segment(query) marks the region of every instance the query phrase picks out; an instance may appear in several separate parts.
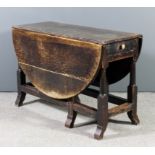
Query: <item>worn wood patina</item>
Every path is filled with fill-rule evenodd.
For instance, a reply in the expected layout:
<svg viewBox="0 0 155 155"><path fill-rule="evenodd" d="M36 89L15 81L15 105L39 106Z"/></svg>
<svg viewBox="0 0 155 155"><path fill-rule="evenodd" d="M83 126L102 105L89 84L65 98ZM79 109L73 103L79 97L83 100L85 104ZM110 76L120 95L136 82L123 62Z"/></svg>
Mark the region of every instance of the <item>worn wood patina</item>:
<svg viewBox="0 0 155 155"><path fill-rule="evenodd" d="M34 32L16 30L15 28L13 32L14 38L14 42L19 63L21 67L35 86L41 91L47 95L54 98L60 99L69 98L81 92L90 82L95 75L99 66L100 61L101 57L101 47L100 45L87 42L76 41L71 39L59 38L43 34L44 35Z"/></svg>
<svg viewBox="0 0 155 155"><path fill-rule="evenodd" d="M33 24L15 27L13 29L13 38L17 56L20 65L23 70L27 75L34 85L41 91L47 95L54 98L61 99L72 97L78 94L87 87L94 78L97 72L100 67L102 51L103 53L106 49L109 57L113 57L114 54L119 54L118 50L120 50L122 44L125 44L126 49L122 49L121 53L133 50L137 50L131 48L137 48L137 38L141 36L133 34L100 29L83 27L81 26L76 26L51 22L43 23ZM122 42L123 37L126 41ZM120 41L118 45L119 39Z"/></svg>
<svg viewBox="0 0 155 155"><path fill-rule="evenodd" d="M22 105L25 98L26 93L29 93L60 105L68 106L68 115L66 123L66 127L73 127L75 119L78 113L90 116L95 118L97 122L97 129L95 133L95 139L101 139L108 123L108 118L123 112L128 112L128 115L133 124L138 124L139 120L137 114L137 88L135 78L135 65L141 49L142 41L142 35L131 33L122 32L88 27L51 22L43 22L34 24L22 25L13 27L13 41L19 65L19 68L17 72L18 82L18 96L16 102L18 106ZM128 89L128 98L124 99L110 95L109 92L109 85L115 83L125 77L130 72L130 83ZM78 96L80 93L97 98L98 105L97 109L81 104ZM118 106L108 110L108 102L112 102ZM94 86L100 89L98 91L92 88L88 86ZM26 75L30 81L30 84L26 80Z"/></svg>

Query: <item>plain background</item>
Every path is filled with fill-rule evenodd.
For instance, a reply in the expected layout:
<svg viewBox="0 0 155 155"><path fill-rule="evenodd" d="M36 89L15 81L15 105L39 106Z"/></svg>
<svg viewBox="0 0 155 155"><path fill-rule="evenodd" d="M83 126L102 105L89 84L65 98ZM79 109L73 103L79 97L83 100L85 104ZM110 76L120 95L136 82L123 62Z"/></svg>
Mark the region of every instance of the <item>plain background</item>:
<svg viewBox="0 0 155 155"><path fill-rule="evenodd" d="M37 22L48 21L55 21L73 24L83 25L87 26L124 31L140 33L144 35L143 45L140 57L137 64L137 84L140 91L155 91L155 48L154 44L155 28L155 21L154 23L155 15L155 8L0 8L0 91L16 91L16 78L17 60L15 55L13 46L12 41L11 27L14 25L24 24ZM125 91L128 84L128 77L127 77L117 84L111 86L111 91Z"/></svg>

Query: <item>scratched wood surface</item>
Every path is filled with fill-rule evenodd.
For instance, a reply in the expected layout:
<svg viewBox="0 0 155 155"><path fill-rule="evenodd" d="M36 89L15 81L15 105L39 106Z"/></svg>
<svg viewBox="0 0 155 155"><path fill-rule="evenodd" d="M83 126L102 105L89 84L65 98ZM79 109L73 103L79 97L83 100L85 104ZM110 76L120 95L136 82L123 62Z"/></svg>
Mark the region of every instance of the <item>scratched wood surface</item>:
<svg viewBox="0 0 155 155"><path fill-rule="evenodd" d="M80 42L75 42L71 40L55 39L57 38L45 35L41 35L37 33L33 32L27 32L15 30L14 29L13 33L16 52L20 66L35 86L37 88L45 94L54 98L61 99L68 98L78 93L86 87L90 82L95 75L99 66L101 55L101 46L96 44Z"/></svg>
<svg viewBox="0 0 155 155"><path fill-rule="evenodd" d="M13 41L15 49L19 64L22 69L36 88L45 94L53 98L60 99L65 99L74 96L79 93L87 87L95 78L98 74L101 66L102 55L107 44L116 43L122 40L134 40L140 36L138 34L121 32L108 30L98 29L94 28L71 25L52 22L44 22L42 23L24 25L13 27ZM129 72L129 68L130 62L126 62L126 64L123 72L119 71L121 70L122 63L109 64L111 69L107 73L110 77L109 83L113 83L119 80L125 76ZM111 55L113 54L113 50L109 50ZM115 75L118 70L119 74Z"/></svg>
<svg viewBox="0 0 155 155"><path fill-rule="evenodd" d="M100 44L106 44L115 42L120 41L125 39L126 40L138 37L140 37L142 36L136 33L130 33L118 31L111 30L105 29L95 28L86 26L74 25L62 23L54 22L39 22L41 23L36 23L23 25L15 26L14 27L19 29L22 30L32 31L40 33L43 33L54 36L59 36L65 38L69 38L77 40L86 41L95 43Z"/></svg>

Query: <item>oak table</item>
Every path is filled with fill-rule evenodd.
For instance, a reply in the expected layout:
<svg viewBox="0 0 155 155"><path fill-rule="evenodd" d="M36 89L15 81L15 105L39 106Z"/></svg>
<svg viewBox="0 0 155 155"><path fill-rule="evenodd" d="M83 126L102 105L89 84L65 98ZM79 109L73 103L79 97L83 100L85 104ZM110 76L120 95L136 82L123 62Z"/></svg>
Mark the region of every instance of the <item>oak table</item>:
<svg viewBox="0 0 155 155"><path fill-rule="evenodd" d="M102 139L108 123L108 119L111 117L124 112L127 112L129 118L133 124L138 124L139 120L137 114L137 97L136 74L136 62L140 53L142 42L142 35L133 33L129 33L103 29L87 27L76 25L72 25L54 22L42 22L38 23L15 26L12 29L13 37L13 41L19 65L17 73L18 85L18 94L16 102L16 106L21 106L27 93L34 95L46 100L68 108L68 115L65 126L70 128L74 127L75 120L78 113L95 118L97 124L97 128L94 137L97 139ZM117 82L124 78L129 73L130 75L130 80L127 92L127 99L109 94L109 85ZM97 109L89 106L80 102L78 94L84 94L93 97L97 99ZM108 110L108 102L116 104L116 106ZM26 80L27 77L29 81Z"/></svg>

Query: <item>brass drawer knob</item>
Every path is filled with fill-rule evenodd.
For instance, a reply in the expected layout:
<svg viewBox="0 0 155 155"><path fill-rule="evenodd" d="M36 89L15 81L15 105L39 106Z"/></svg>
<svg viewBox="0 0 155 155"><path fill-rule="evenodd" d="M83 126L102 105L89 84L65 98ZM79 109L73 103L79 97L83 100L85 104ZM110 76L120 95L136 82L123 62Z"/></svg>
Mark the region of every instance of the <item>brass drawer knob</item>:
<svg viewBox="0 0 155 155"><path fill-rule="evenodd" d="M124 43L120 45L119 48L120 50L124 50L126 47Z"/></svg>

